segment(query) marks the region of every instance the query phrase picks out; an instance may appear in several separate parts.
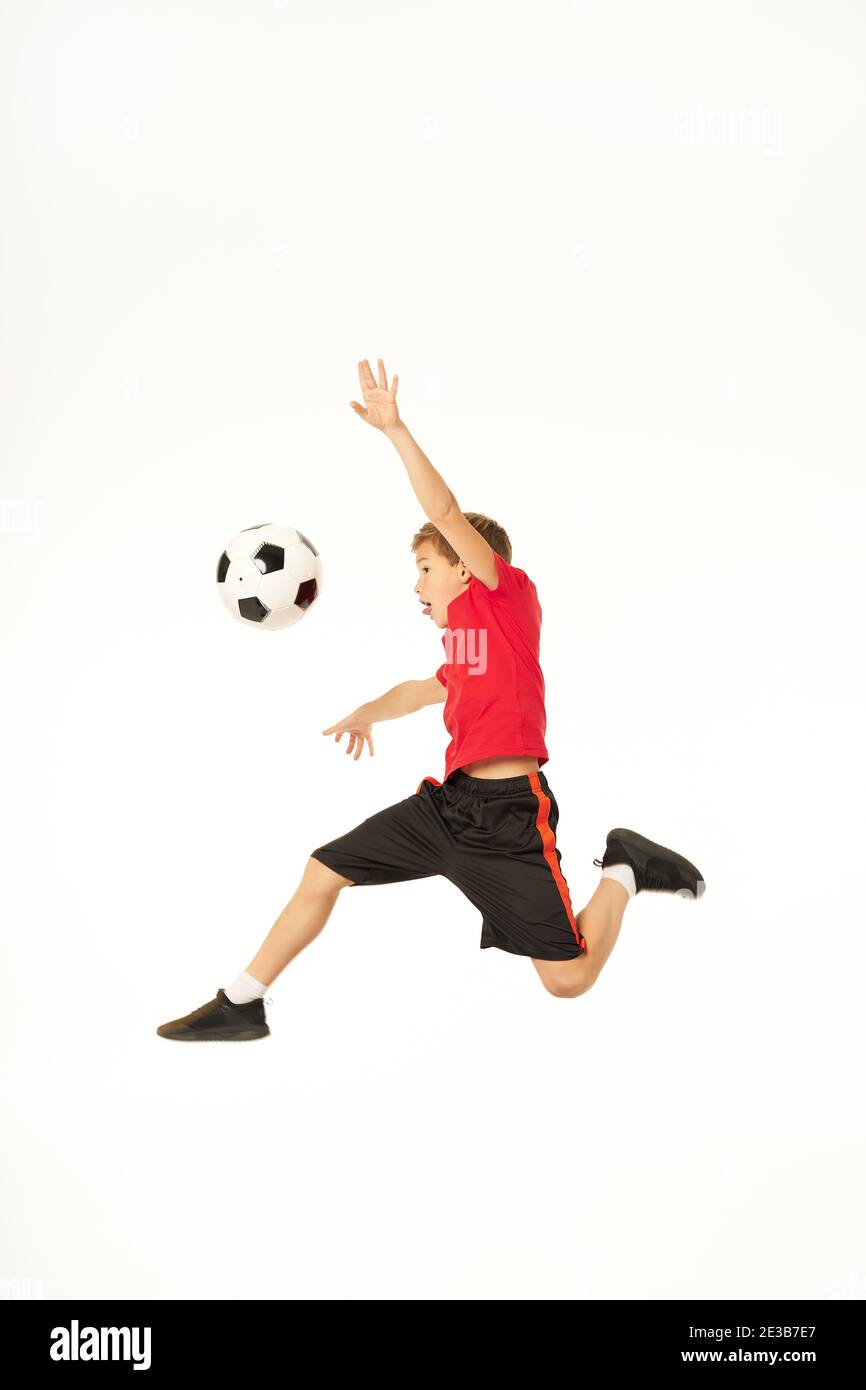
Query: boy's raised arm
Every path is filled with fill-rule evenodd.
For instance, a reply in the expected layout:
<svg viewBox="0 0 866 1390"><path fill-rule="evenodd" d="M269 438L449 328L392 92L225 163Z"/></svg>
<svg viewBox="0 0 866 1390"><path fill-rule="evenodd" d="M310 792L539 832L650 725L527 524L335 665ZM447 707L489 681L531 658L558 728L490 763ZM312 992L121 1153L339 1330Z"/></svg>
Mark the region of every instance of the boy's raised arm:
<svg viewBox="0 0 866 1390"><path fill-rule="evenodd" d="M395 373L389 390L383 360L378 358L379 380L378 386L367 359L359 362L359 378L365 406L353 401L350 405L366 422L379 429L391 439L402 459L417 497L426 515L446 539L466 566L487 588L496 589L498 582L493 550L484 538L463 515L456 498L444 480L421 449L400 417L396 402L398 377Z"/></svg>

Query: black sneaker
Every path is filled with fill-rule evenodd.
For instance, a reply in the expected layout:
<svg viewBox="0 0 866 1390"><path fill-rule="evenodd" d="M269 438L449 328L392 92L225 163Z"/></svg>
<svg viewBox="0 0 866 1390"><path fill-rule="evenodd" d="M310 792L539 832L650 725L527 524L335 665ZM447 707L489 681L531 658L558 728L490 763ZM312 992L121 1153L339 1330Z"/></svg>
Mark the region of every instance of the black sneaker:
<svg viewBox="0 0 866 1390"><path fill-rule="evenodd" d="M163 1024L156 1029L158 1035L175 1040L192 1041L236 1041L251 1040L267 1036L271 1033L266 1020L263 999L259 998L244 1004L234 1004L220 987L215 998L186 1016Z"/></svg>
<svg viewBox="0 0 866 1390"><path fill-rule="evenodd" d="M686 898L700 898L705 890L705 882L699 871L691 862L672 850L654 842L631 830L620 827L610 831L607 837L607 847L602 860L594 859L593 863L603 869L615 864L628 864L634 872L637 892L644 891L671 892Z"/></svg>

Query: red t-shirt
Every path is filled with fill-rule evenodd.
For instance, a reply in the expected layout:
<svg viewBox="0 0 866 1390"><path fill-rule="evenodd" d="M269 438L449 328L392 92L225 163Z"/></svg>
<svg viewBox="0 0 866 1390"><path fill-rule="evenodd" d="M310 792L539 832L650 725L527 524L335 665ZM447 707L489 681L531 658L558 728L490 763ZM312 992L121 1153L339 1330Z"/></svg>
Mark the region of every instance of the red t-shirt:
<svg viewBox="0 0 866 1390"><path fill-rule="evenodd" d="M494 551L499 586L492 591L473 575L465 589L447 605L448 626L441 637L447 658L435 674L448 691L443 716L451 741L446 751L445 781L454 770L477 760L492 757L535 757L541 767L549 760L544 740L546 725L544 678L539 663L541 612L535 586L523 570L514 567Z"/></svg>

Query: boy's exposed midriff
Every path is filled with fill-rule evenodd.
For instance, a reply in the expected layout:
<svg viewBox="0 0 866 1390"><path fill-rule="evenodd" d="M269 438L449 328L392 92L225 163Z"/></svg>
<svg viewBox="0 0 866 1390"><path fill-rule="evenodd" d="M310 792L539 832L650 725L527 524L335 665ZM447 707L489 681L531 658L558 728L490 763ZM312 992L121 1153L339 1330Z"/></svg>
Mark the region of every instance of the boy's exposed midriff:
<svg viewBox="0 0 866 1390"><path fill-rule="evenodd" d="M539 769L538 759L529 757L504 758L492 757L464 765L459 769L467 775L482 778L498 779L528 774Z"/></svg>

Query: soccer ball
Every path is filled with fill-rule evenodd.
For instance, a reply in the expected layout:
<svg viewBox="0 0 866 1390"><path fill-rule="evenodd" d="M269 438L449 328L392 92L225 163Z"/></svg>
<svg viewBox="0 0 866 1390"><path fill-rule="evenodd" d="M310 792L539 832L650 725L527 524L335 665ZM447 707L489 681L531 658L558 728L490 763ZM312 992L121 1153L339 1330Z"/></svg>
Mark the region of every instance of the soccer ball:
<svg viewBox="0 0 866 1390"><path fill-rule="evenodd" d="M295 529L270 523L243 529L228 545L219 559L217 569L218 591L230 614L239 621L270 629L280 629L298 622L309 610L321 593L321 564L318 552L308 538Z"/></svg>

